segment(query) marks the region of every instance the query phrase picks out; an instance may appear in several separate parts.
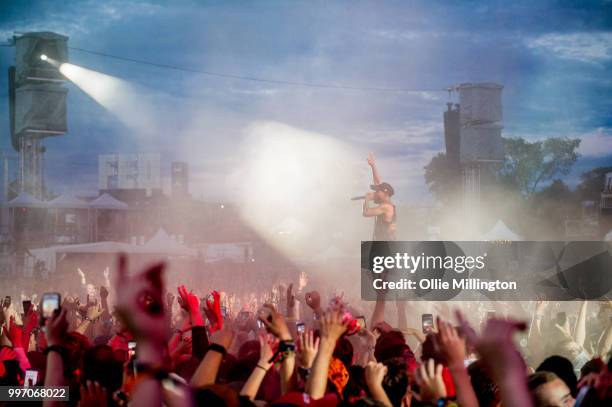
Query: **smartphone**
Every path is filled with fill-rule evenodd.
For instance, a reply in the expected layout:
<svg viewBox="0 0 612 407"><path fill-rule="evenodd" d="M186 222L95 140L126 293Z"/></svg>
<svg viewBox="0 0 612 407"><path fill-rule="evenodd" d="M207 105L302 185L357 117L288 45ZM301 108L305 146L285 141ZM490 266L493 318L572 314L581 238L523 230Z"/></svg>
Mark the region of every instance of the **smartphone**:
<svg viewBox="0 0 612 407"><path fill-rule="evenodd" d="M260 329L264 329L265 327L265 326L261 320L260 322L259 318L256 322L257 322L257 327Z"/></svg>
<svg viewBox="0 0 612 407"><path fill-rule="evenodd" d="M38 371L36 370L31 369L27 369L25 373L24 387L31 387L36 386L38 377Z"/></svg>
<svg viewBox="0 0 612 407"><path fill-rule="evenodd" d="M433 332L433 322L434 324L433 315L431 314L422 314L422 331L424 334L428 334Z"/></svg>
<svg viewBox="0 0 612 407"><path fill-rule="evenodd" d="M566 312L558 312L556 316L556 322L559 326L563 326L566 324L567 318Z"/></svg>
<svg viewBox="0 0 612 407"><path fill-rule="evenodd" d="M298 322L296 325L296 329L298 334L301 334L305 332L305 324L302 322Z"/></svg>
<svg viewBox="0 0 612 407"><path fill-rule="evenodd" d="M52 316L54 312L60 308L61 301L61 297L59 293L44 293L41 300L42 304L41 309L41 323L48 318Z"/></svg>
<svg viewBox="0 0 612 407"><path fill-rule="evenodd" d="M24 300L26 301L22 301L22 304L24 315L26 315L30 309L31 305L32 304L30 300Z"/></svg>
<svg viewBox="0 0 612 407"><path fill-rule="evenodd" d="M6 296L4 300L4 302L3 306L6 308L8 308L11 304L11 298L10 296Z"/></svg>
<svg viewBox="0 0 612 407"><path fill-rule="evenodd" d="M222 318L225 319L226 319L227 315L227 308L225 306L221 306L220 309Z"/></svg>
<svg viewBox="0 0 612 407"><path fill-rule="evenodd" d="M134 358L136 350L136 341L129 341L128 344L128 359L130 360Z"/></svg>
<svg viewBox="0 0 612 407"><path fill-rule="evenodd" d="M366 328L366 320L364 316L356 316L357 324L360 328L361 331L364 331Z"/></svg>

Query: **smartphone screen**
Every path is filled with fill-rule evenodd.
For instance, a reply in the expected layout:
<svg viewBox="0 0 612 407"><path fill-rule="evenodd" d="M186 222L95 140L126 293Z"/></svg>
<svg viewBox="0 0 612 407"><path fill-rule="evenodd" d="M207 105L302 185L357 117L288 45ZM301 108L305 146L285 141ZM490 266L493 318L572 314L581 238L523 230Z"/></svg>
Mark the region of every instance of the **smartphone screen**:
<svg viewBox="0 0 612 407"><path fill-rule="evenodd" d="M431 314L422 314L422 330L424 334L428 334L432 332L433 332L433 315Z"/></svg>
<svg viewBox="0 0 612 407"><path fill-rule="evenodd" d="M223 306L219 309L221 310L221 315L223 319L224 317L224 320L227 316L227 310L225 306Z"/></svg>
<svg viewBox="0 0 612 407"><path fill-rule="evenodd" d="M42 305L41 309L42 315L42 319L50 318L56 310L60 308L60 293L44 293L42 299Z"/></svg>
<svg viewBox="0 0 612 407"><path fill-rule="evenodd" d="M128 359L130 359L130 360L134 358L136 349L136 341L129 341L128 344Z"/></svg>
<svg viewBox="0 0 612 407"><path fill-rule="evenodd" d="M38 377L38 372L37 370L27 369L25 373L24 387L31 387L36 386Z"/></svg>
<svg viewBox="0 0 612 407"><path fill-rule="evenodd" d="M305 332L305 324L301 322L300 322L296 324L296 327L297 333L301 334Z"/></svg>
<svg viewBox="0 0 612 407"><path fill-rule="evenodd" d="M361 331L364 331L366 328L366 320L364 316L356 316L357 324L360 328Z"/></svg>
<svg viewBox="0 0 612 407"><path fill-rule="evenodd" d="M259 329L261 329L265 328L265 326L262 321L258 320L257 321L257 325Z"/></svg>

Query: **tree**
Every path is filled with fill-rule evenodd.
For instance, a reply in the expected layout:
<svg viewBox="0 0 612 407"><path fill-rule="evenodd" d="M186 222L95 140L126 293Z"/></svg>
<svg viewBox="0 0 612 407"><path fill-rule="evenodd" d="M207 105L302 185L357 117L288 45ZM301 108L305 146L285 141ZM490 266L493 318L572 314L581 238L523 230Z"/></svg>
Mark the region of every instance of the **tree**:
<svg viewBox="0 0 612 407"><path fill-rule="evenodd" d="M583 173L581 174L580 179L581 180L576 189L576 193L581 201L599 201L602 188L603 188L605 180L605 175L610 172L612 172L612 166L607 167L599 167Z"/></svg>
<svg viewBox="0 0 612 407"><path fill-rule="evenodd" d="M522 138L504 138L505 158L499 174L502 181L507 184L517 187L524 195L529 196L533 194L541 182L549 181L569 173L573 165L580 156L576 150L580 144L580 139L558 138L549 138L543 141L530 142Z"/></svg>
<svg viewBox="0 0 612 407"><path fill-rule="evenodd" d="M437 200L441 202L446 203L458 198L457 194L461 194L460 186L461 176L461 169L452 164L447 158L445 153L438 153L436 156L432 157L431 162L424 167L425 171L424 177L430 191Z"/></svg>

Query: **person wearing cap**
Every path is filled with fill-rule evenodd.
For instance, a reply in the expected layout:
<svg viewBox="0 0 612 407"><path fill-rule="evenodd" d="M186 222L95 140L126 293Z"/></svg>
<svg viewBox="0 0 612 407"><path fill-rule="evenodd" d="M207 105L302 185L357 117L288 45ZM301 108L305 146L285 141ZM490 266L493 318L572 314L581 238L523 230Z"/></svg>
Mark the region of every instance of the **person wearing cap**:
<svg viewBox="0 0 612 407"><path fill-rule="evenodd" d="M394 193L392 186L386 182L382 182L376 166L374 156L370 153L368 156L367 161L372 170L374 184L370 186L373 191L366 194L363 209L363 217L375 217L375 222L373 240L378 241L387 241L396 240L396 210L395 206L391 201L391 197ZM375 202L377 206L370 207L371 200Z"/></svg>

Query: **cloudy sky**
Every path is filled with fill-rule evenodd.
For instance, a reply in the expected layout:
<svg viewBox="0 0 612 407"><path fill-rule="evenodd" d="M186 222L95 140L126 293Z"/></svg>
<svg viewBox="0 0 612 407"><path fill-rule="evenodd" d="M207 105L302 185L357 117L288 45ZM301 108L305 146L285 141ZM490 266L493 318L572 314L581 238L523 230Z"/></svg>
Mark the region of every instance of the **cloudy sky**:
<svg viewBox="0 0 612 407"><path fill-rule="evenodd" d="M14 32L52 31L70 36L68 46L196 70L239 76L364 88L386 88L398 91L331 89L232 79L132 63L70 50L71 63L123 79L151 113L154 130L143 132L131 128L76 87L69 83L69 134L48 141L46 160L47 183L53 191L93 192L97 186L97 154L117 152L160 152L167 167L172 159L188 160L192 170L192 191L209 199L232 199L231 173L241 164L240 149L247 128L254 123L272 121L336 139L363 157L371 150L377 155L384 178L395 184L400 201L422 203L431 200L423 180L423 167L443 146L442 114L449 95L440 89L457 83L486 81L503 84L504 135L535 139L553 136L581 137L583 157L568 181L573 183L579 173L595 166L612 164L612 1L386 1L382 2L326 1L178 1L168 2L124 0L93 1L16 1L0 3L0 41L6 41ZM14 62L14 48L0 46L0 123L2 148L9 148L6 68Z"/></svg>

